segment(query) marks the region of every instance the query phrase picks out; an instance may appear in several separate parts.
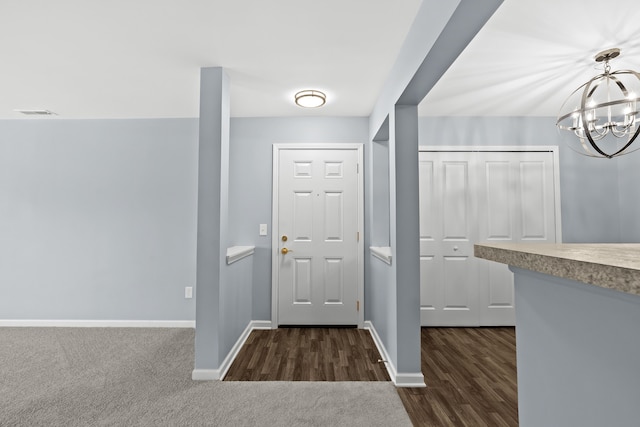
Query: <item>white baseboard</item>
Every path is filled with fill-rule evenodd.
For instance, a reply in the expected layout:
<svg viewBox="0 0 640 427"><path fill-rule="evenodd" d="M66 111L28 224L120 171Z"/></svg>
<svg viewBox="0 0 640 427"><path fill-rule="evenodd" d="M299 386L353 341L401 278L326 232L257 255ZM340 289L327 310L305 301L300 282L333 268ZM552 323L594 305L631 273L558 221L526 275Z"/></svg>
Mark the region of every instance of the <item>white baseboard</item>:
<svg viewBox="0 0 640 427"><path fill-rule="evenodd" d="M220 369L194 369L192 372L192 380L198 381L213 380L220 380Z"/></svg>
<svg viewBox="0 0 640 427"><path fill-rule="evenodd" d="M223 361L218 369L194 369L192 373L192 380L223 380L233 362L252 331L257 330L272 329L272 321L251 321L247 326Z"/></svg>
<svg viewBox="0 0 640 427"><path fill-rule="evenodd" d="M426 387L423 374L421 372L417 373L398 373L396 368L388 353L388 352L376 330L372 322L370 321L365 321L365 329L369 331L376 346L382 358L385 362L385 366L392 381L396 387Z"/></svg>
<svg viewBox="0 0 640 427"><path fill-rule="evenodd" d="M121 328L125 327L134 328L195 328L195 321L185 320L173 320L169 321L163 320L62 320L18 319L0 319L0 327L92 327L96 328L105 327L116 327Z"/></svg>
<svg viewBox="0 0 640 427"><path fill-rule="evenodd" d="M422 373L397 373L395 383L396 387L421 388L427 387Z"/></svg>
<svg viewBox="0 0 640 427"><path fill-rule="evenodd" d="M236 342L219 367L220 375L219 379L224 379L224 377L228 371L231 365L237 356L240 350L246 341L249 335L253 329L253 322L252 320L241 334Z"/></svg>
<svg viewBox="0 0 640 427"><path fill-rule="evenodd" d="M268 330L273 328L272 325L272 321L270 320L253 320L251 323L253 329L256 330Z"/></svg>

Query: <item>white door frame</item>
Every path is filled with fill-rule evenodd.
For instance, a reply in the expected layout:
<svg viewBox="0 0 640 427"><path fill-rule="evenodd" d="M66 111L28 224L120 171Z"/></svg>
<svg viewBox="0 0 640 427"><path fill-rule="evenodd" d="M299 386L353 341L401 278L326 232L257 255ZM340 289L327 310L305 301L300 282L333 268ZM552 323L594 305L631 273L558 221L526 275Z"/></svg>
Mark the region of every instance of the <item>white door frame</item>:
<svg viewBox="0 0 640 427"><path fill-rule="evenodd" d="M562 243L561 206L559 168L559 146L421 146L419 148L419 152L551 152L553 156L554 179L555 227L556 243Z"/></svg>
<svg viewBox="0 0 640 427"><path fill-rule="evenodd" d="M279 143L273 145L272 193L272 223L271 227L272 235L271 251L272 255L272 303L271 318L272 328L277 328L279 324L278 317L278 291L279 273L278 266L280 241L278 228L279 220L278 206L279 202L279 155L281 150L356 150L358 162L357 187L357 204L358 208L357 217L357 230L359 234L359 239L357 243L357 292L359 304L358 317L358 328L364 328L364 180L363 182L364 172L363 144L337 143Z"/></svg>

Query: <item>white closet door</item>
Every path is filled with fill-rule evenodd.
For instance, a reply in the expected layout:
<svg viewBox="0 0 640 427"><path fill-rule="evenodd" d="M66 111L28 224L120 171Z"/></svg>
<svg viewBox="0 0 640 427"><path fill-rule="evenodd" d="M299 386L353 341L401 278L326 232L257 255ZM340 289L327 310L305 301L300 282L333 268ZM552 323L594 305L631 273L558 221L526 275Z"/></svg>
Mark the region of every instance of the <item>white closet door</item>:
<svg viewBox="0 0 640 427"><path fill-rule="evenodd" d="M470 153L440 152L422 152L419 157L420 189L420 252L421 274L421 323L435 326L458 325L478 325L478 288L474 279L476 275L476 260L473 256L474 230L476 199L473 189L474 168L470 158Z"/></svg>
<svg viewBox="0 0 640 427"><path fill-rule="evenodd" d="M554 156L552 152L420 152L420 181L421 303L421 321L423 326L506 326L515 324L513 285L513 275L505 265L473 258L473 243L483 241L518 242L529 241L556 242Z"/></svg>
<svg viewBox="0 0 640 427"><path fill-rule="evenodd" d="M555 229L554 158L552 152L477 152L479 169L478 184L478 241L518 242L529 241L556 242ZM480 325L485 326L515 325L515 319L513 285L513 275L506 265L484 260L478 260L480 308Z"/></svg>

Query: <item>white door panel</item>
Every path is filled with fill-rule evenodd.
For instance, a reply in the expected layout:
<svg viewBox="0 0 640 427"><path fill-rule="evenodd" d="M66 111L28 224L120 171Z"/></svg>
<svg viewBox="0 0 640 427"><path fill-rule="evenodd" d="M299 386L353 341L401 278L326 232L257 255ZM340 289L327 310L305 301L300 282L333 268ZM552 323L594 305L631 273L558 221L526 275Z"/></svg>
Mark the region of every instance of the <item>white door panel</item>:
<svg viewBox="0 0 640 427"><path fill-rule="evenodd" d="M535 161L520 161L519 165L520 171L520 186L519 190L521 203L520 207L522 226L521 240L555 241L555 220L553 182L553 157L546 156ZM540 157L540 153L532 153Z"/></svg>
<svg viewBox="0 0 640 427"><path fill-rule="evenodd" d="M508 241L513 239L513 210L511 207L513 203L512 179L510 171L510 165L508 161L486 161L482 170L483 173L480 179L484 179L485 184L484 189L485 198L481 198L480 209L484 208L487 214L485 218L486 232L487 239Z"/></svg>
<svg viewBox="0 0 640 427"><path fill-rule="evenodd" d="M472 186L470 179L470 163L463 153L420 153L419 161L421 222L420 226L421 288L421 320L423 324L436 325L477 324L477 288L471 285L475 269L475 260L473 253L472 227L471 222L475 207L475 196L470 190Z"/></svg>
<svg viewBox="0 0 640 427"><path fill-rule="evenodd" d="M480 241L540 241L555 242L555 202L554 155L550 152L420 152L420 192L421 320L424 326L472 326L511 325L515 324L513 285L513 276L506 265L473 258L473 243Z"/></svg>
<svg viewBox="0 0 640 427"><path fill-rule="evenodd" d="M357 301L358 297L358 154L357 150L299 149L283 149L279 151L278 198L277 230L280 246L278 250L278 323L299 325L324 324L358 325ZM283 255L282 248L286 248L288 252Z"/></svg>

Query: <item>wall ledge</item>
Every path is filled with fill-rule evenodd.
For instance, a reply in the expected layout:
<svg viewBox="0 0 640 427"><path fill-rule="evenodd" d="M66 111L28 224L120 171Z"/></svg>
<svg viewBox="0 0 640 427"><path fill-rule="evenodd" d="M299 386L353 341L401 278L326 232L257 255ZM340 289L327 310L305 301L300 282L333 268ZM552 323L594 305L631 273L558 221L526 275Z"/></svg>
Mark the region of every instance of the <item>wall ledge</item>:
<svg viewBox="0 0 640 427"><path fill-rule="evenodd" d="M255 246L234 246L227 249L226 260L228 265L240 260L253 254L255 250Z"/></svg>
<svg viewBox="0 0 640 427"><path fill-rule="evenodd" d="M371 255L379 259L389 265L393 264L392 263L392 252L391 247L379 247L371 246L370 249Z"/></svg>

